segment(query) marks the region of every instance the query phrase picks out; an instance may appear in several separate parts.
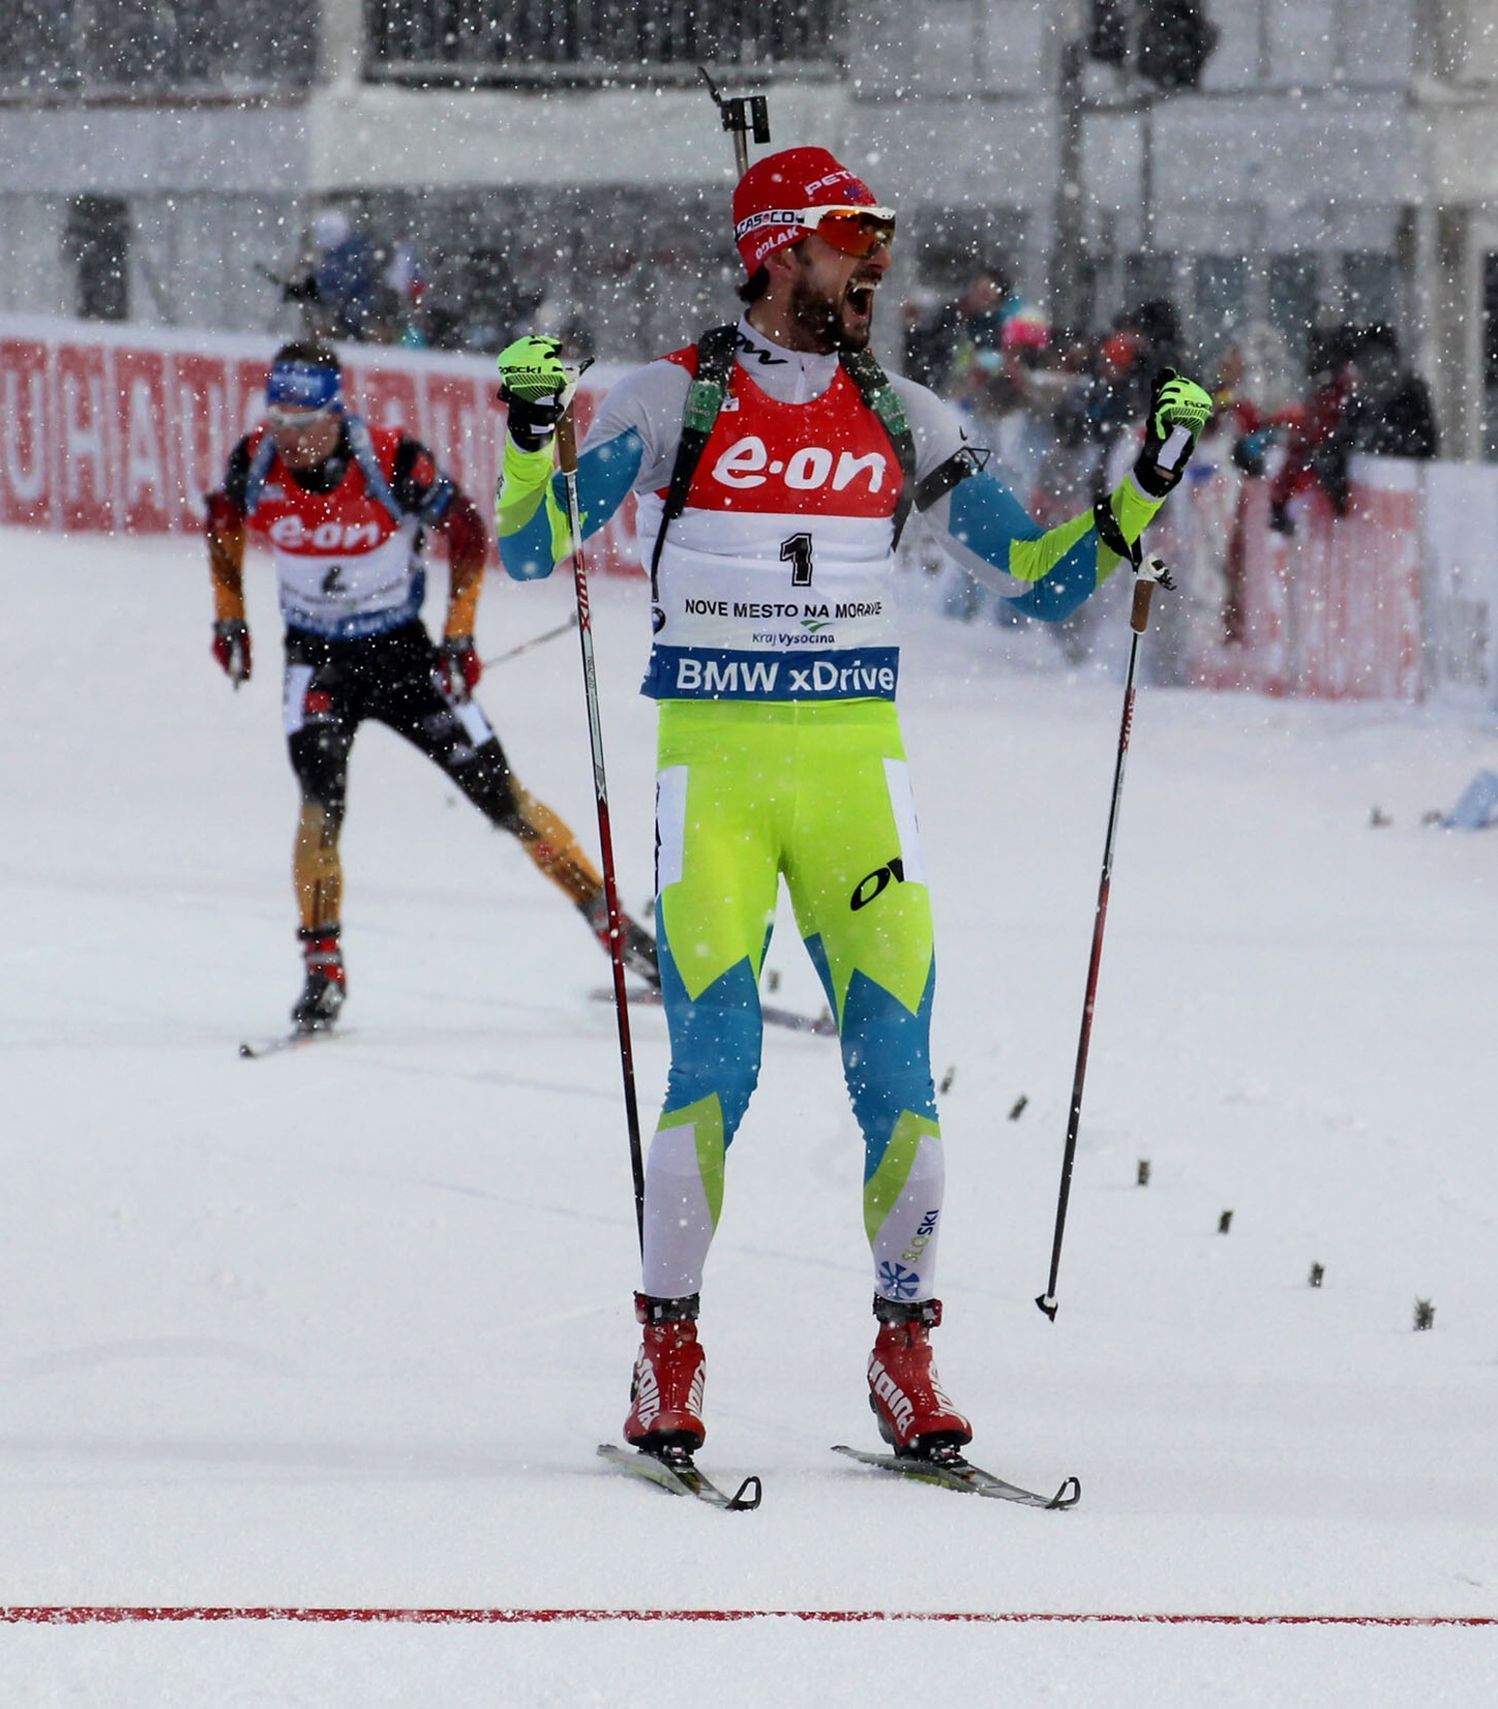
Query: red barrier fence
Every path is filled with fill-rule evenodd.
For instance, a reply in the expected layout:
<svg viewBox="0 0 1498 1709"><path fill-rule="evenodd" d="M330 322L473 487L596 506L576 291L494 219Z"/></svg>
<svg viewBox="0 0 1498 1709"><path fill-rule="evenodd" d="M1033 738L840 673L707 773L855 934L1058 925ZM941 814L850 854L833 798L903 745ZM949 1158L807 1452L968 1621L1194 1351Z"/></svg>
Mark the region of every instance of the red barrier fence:
<svg viewBox="0 0 1498 1709"><path fill-rule="evenodd" d="M1182 569L1183 592L1161 612L1160 654L1172 653L1173 680L1274 694L1414 700L1431 695L1471 708L1498 709L1498 468L1355 458L1351 509L1337 519L1318 490L1297 498L1292 539L1268 529L1266 482L1242 480L1221 443L1208 439L1150 541ZM0 524L66 531L193 534L201 525L203 495L219 482L231 446L262 417L264 377L276 338L187 333L0 316ZM412 429L487 514L499 466L503 421L490 359L350 345L343 349L350 402L374 423ZM640 573L630 501L589 550L589 565L613 573ZM583 427L619 369L594 368L579 391L578 414Z"/></svg>
<svg viewBox="0 0 1498 1709"><path fill-rule="evenodd" d="M1347 513L1337 518L1320 488L1304 493L1293 505L1295 533L1288 537L1269 528L1267 480L1241 483L1231 521L1224 514L1211 480L1192 495L1201 529L1230 530L1211 543L1200 537L1183 562L1191 575L1214 543L1224 555L1221 620L1215 635L1198 636L1189 660L1189 680L1203 686L1336 699L1381 698L1414 701L1422 696L1422 614L1424 561L1421 469L1405 460L1360 458Z"/></svg>
<svg viewBox="0 0 1498 1709"><path fill-rule="evenodd" d="M266 372L276 339L178 334L0 317L0 523L55 530L139 534L196 532L201 526L203 495L218 484L233 444L262 418ZM487 514L499 466L504 425L491 360L353 345L342 350L349 403L375 425L405 427L430 447L440 462ZM612 572L638 571L631 504L612 522L590 554L590 565ZM595 369L580 388L577 409L583 427L613 376Z"/></svg>

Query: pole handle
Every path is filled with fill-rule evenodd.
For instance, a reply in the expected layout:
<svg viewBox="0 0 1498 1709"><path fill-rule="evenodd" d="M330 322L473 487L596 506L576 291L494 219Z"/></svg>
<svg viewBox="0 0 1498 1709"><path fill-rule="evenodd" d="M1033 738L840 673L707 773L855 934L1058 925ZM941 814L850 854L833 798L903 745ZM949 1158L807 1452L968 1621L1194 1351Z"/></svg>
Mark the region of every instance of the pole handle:
<svg viewBox="0 0 1498 1709"><path fill-rule="evenodd" d="M1157 585L1169 589L1176 587L1169 568L1163 558L1153 554L1142 558L1137 565L1131 617L1131 628L1138 635L1145 633L1147 628L1153 591Z"/></svg>
<svg viewBox="0 0 1498 1709"><path fill-rule="evenodd" d="M1131 628L1135 633L1142 634L1147 630L1152 597L1156 584L1153 579L1140 578L1135 582L1131 618Z"/></svg>
<svg viewBox="0 0 1498 1709"><path fill-rule="evenodd" d="M563 475L575 475L577 470L577 447L575 421L572 407L570 404L557 423L556 435L559 465Z"/></svg>

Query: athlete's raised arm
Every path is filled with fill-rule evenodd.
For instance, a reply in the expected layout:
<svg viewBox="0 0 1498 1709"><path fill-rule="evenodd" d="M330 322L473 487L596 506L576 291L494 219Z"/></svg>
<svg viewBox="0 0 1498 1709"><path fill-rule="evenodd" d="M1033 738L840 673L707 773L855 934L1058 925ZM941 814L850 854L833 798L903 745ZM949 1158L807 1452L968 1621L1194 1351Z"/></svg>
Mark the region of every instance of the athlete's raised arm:
<svg viewBox="0 0 1498 1709"><path fill-rule="evenodd" d="M502 564L512 577L526 581L546 576L569 549L569 533L559 476L554 480L552 440L557 420L571 398L575 380L561 360L556 339L527 336L510 345L498 359L508 420L501 479L496 499L496 524ZM654 362L629 375L609 392L586 436L578 467L579 498L585 536L604 526L632 489L669 478L671 456L689 380L673 363Z"/></svg>
<svg viewBox="0 0 1498 1709"><path fill-rule="evenodd" d="M943 546L969 574L1032 616L1052 622L1067 617L1106 580L1132 549L1184 472L1211 406L1205 390L1167 369L1157 379L1150 402L1144 441L1134 467L1104 504L1046 530L1034 521L1002 481L984 466L951 407L915 382L895 379L917 447L916 506Z"/></svg>

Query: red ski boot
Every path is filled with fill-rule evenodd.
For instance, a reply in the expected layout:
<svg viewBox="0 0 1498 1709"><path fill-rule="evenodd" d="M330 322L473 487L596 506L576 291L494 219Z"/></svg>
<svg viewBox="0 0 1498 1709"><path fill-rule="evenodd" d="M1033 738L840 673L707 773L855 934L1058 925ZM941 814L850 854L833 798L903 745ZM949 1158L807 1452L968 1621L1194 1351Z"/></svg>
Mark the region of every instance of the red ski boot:
<svg viewBox="0 0 1498 1709"><path fill-rule="evenodd" d="M939 1300L901 1304L875 1296L873 1313L881 1323L867 1369L871 1404L883 1439L902 1457L924 1458L939 1450L958 1448L972 1439L969 1420L958 1413L942 1389L933 1364L928 1331L941 1323L942 1308Z"/></svg>
<svg viewBox="0 0 1498 1709"><path fill-rule="evenodd" d="M630 1411L622 1431L629 1444L654 1454L670 1449L692 1455L705 1439L706 1430L700 1416L705 1376L705 1356L695 1337L699 1295L665 1301L637 1293L635 1297L636 1318L644 1327L642 1343L633 1374Z"/></svg>
<svg viewBox="0 0 1498 1709"><path fill-rule="evenodd" d="M299 1032L328 1031L336 1020L347 994L346 977L339 944L339 928L333 927L301 931L306 974L303 990L291 1012L291 1019Z"/></svg>

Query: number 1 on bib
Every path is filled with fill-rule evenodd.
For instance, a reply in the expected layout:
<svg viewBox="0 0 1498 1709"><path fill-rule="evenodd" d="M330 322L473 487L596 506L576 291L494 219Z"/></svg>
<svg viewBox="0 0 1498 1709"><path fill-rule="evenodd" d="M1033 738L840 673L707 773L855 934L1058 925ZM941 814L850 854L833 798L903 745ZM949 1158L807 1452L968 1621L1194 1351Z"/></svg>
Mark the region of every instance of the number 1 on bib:
<svg viewBox="0 0 1498 1709"><path fill-rule="evenodd" d="M791 581L793 587L811 586L813 571L812 553L813 549L812 536L807 532L800 532L788 538L781 543L779 556L782 561L790 561L793 566Z"/></svg>

